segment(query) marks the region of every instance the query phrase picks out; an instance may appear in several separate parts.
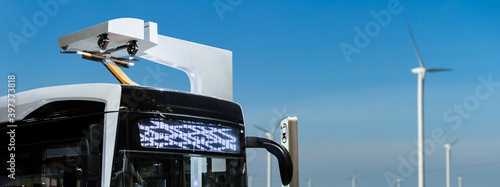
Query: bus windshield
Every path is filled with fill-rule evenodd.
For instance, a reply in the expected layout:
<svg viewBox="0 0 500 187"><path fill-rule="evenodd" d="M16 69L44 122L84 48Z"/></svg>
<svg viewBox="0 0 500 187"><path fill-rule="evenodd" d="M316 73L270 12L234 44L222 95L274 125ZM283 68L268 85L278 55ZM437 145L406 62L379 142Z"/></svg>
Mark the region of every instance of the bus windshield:
<svg viewBox="0 0 500 187"><path fill-rule="evenodd" d="M231 159L208 157L192 157L181 155L152 153L127 150L121 150L120 153L121 160L117 161L117 166L113 173L111 186L136 187L166 187L170 186L185 187L225 186L245 186L244 159Z"/></svg>
<svg viewBox="0 0 500 187"><path fill-rule="evenodd" d="M238 124L225 121L167 114L158 114L131 112L121 112L120 122L118 126L117 143L114 159L111 186L122 187L155 187L184 186L189 187L246 186L246 169L243 142L244 133L243 127Z"/></svg>

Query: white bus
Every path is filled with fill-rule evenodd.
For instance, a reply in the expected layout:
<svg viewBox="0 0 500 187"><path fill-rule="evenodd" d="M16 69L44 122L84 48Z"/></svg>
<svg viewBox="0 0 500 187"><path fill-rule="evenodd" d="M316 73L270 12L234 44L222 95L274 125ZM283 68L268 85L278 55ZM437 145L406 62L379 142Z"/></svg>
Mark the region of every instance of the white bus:
<svg viewBox="0 0 500 187"><path fill-rule="evenodd" d="M7 107L0 108L1 117L0 132L1 141L0 148L1 167L0 174L0 185L6 187L83 187L87 186L144 187L190 186L194 187L217 186L247 186L246 147L264 147L278 157L283 184L290 182L293 167L288 152L279 144L271 140L254 137L246 137L242 113L240 105L231 101L185 92L148 87L111 84L82 84L41 88L16 94L17 104L16 122L11 123L6 119ZM7 132L15 131L14 144L15 150L8 151L8 144L12 138ZM11 163L15 164L15 174L8 170ZM2 106L6 106L6 97L0 97ZM15 162L8 162L13 157Z"/></svg>

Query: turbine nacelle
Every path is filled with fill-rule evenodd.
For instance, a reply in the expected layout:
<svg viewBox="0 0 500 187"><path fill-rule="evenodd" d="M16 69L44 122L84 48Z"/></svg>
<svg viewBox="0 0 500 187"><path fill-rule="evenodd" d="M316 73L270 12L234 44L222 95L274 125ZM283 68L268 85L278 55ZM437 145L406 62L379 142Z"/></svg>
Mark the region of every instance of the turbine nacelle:
<svg viewBox="0 0 500 187"><path fill-rule="evenodd" d="M451 145L449 144L444 144L444 147L447 149L451 149Z"/></svg>
<svg viewBox="0 0 500 187"><path fill-rule="evenodd" d="M273 139L273 134L270 133L272 132L265 132L265 134L268 138Z"/></svg>
<svg viewBox="0 0 500 187"><path fill-rule="evenodd" d="M411 72L415 74L425 73L426 72L426 68L422 67L419 67L411 69Z"/></svg>

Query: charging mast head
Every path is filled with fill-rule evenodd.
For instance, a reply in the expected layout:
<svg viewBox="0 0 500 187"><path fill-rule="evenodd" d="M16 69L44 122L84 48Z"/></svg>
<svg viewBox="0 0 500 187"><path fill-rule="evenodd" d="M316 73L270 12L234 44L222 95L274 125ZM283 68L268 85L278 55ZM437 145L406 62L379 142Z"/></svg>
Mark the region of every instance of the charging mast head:
<svg viewBox="0 0 500 187"><path fill-rule="evenodd" d="M152 22L144 22L143 20L131 18L121 18L108 21L76 32L59 38L58 46L63 49L62 53L74 53L81 54L84 59L92 60L102 62L122 84L127 84L138 85L131 81L122 81L125 80L130 80L117 66L128 68L134 64L126 61L138 61L135 56L160 64L184 71L188 75L191 86L191 92L226 99L231 101L233 97L232 78L232 52L230 51L170 37L158 35L158 28L156 23ZM67 49L76 51L66 51ZM124 59L123 56L129 56Z"/></svg>

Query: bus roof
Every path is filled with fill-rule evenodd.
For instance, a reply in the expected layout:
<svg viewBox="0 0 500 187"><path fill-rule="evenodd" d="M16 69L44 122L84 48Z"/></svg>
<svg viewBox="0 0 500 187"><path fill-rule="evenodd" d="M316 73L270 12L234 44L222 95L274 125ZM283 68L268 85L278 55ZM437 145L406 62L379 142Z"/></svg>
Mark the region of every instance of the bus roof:
<svg viewBox="0 0 500 187"><path fill-rule="evenodd" d="M121 97L121 85L117 84L94 83L92 84L81 84L57 86L40 88L22 92L15 94L15 103L11 103L15 106L15 121L21 120L40 107L44 105L55 101L74 100L96 101L106 103L105 111L118 111ZM9 121L7 114L7 101L8 103L7 96L0 97L0 114L6 114L4 115L0 115L0 123L4 123Z"/></svg>

